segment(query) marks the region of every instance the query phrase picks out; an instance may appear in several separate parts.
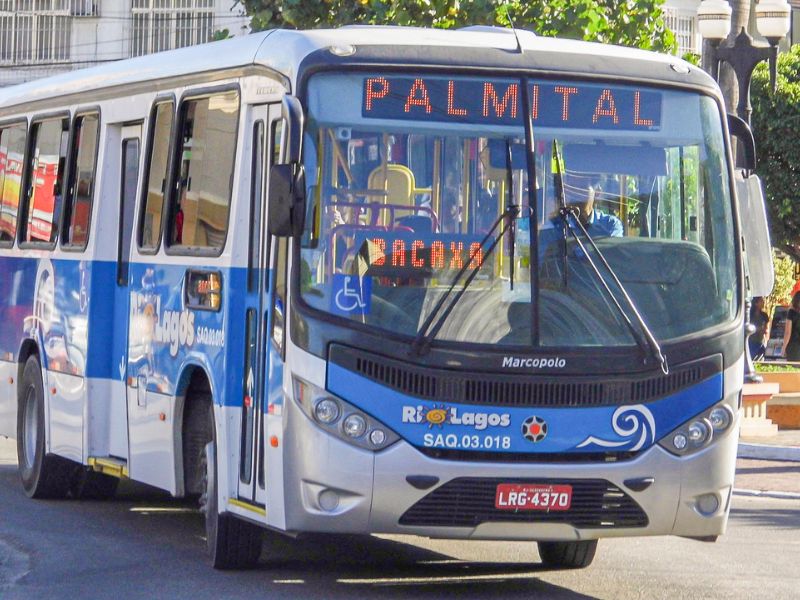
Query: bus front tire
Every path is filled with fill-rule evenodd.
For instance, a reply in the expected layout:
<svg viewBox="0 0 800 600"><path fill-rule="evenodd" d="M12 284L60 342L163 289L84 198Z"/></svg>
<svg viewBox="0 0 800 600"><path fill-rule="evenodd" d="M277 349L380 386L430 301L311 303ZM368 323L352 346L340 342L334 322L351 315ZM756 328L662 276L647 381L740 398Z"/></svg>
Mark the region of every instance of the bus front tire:
<svg viewBox="0 0 800 600"><path fill-rule="evenodd" d="M201 510L204 514L207 545L213 567L220 570L241 569L248 569L256 566L261 553L262 541L262 533L261 529L232 515L219 513L215 442L212 440L206 444L201 460L204 484L200 500Z"/></svg>
<svg viewBox="0 0 800 600"><path fill-rule="evenodd" d="M544 565L555 568L568 569L577 569L589 567L592 562L596 552L598 540L583 540L581 541L559 542L547 542L541 541L537 543L541 559Z"/></svg>
<svg viewBox="0 0 800 600"><path fill-rule="evenodd" d="M76 465L66 459L45 453L45 426L44 391L40 364L37 356L30 356L25 365L18 397L17 440L17 450L20 478L25 492L28 497L39 499L52 498L64 498L69 491Z"/></svg>

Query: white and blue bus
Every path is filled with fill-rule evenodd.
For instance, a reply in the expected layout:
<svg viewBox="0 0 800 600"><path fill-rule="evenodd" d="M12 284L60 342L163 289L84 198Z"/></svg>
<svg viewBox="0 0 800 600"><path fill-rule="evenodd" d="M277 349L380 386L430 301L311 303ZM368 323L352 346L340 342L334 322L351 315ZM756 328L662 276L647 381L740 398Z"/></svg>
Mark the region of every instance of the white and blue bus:
<svg viewBox="0 0 800 600"><path fill-rule="evenodd" d="M762 228L747 238L745 222L765 223L749 128L726 115L717 85L702 71L670 56L483 27L455 31L359 27L326 31L275 31L106 65L0 90L0 433L17 439L21 484L31 498L109 497L123 477L199 500L214 567L252 567L277 532L390 533L450 538L536 541L545 564L576 568L591 563L600 537L668 534L710 540L725 531L733 483L743 371L743 308L748 260L769 245ZM742 139L741 167L734 168L730 134Z"/></svg>

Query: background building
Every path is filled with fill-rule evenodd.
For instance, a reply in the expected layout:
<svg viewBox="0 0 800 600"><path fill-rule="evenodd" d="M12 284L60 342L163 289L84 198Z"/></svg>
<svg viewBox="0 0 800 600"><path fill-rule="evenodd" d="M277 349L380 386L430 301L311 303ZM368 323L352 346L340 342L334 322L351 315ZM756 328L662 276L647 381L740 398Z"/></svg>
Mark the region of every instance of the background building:
<svg viewBox="0 0 800 600"><path fill-rule="evenodd" d="M678 46L678 56L682 56L687 53L701 54L702 39L697 28L697 9L701 0L666 0L663 7L666 26L674 32Z"/></svg>
<svg viewBox="0 0 800 600"><path fill-rule="evenodd" d="M667 25L675 34L679 48L678 55L682 56L688 52L701 55L702 40L697 27L697 11L701 0L665 0L663 9ZM800 42L800 0L787 0L792 8L791 29L786 39L781 44L780 48L785 49L789 46ZM749 29L752 36L759 38L751 12L751 21ZM751 0L751 9L755 7L757 0Z"/></svg>
<svg viewBox="0 0 800 600"><path fill-rule="evenodd" d="M106 62L210 41L216 33L227 29L230 36L249 33L248 20L240 6L234 6L233 0L0 0L0 86L11 85L69 70Z"/></svg>
<svg viewBox="0 0 800 600"><path fill-rule="evenodd" d="M210 41L216 33L226 30L233 36L249 33L248 20L241 7L232 0L0 0L0 87L86 66ZM701 0L666 0L663 8L668 27L675 33L681 57L688 52L700 54L702 42L697 26L697 9ZM800 42L800 0L788 0L792 6L792 27L787 40L781 47Z"/></svg>

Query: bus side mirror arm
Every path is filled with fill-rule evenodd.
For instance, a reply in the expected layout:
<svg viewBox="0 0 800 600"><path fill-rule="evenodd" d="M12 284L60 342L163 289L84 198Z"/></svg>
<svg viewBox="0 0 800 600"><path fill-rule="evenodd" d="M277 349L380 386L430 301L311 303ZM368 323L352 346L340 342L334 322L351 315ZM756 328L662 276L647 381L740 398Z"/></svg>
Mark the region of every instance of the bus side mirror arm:
<svg viewBox="0 0 800 600"><path fill-rule="evenodd" d="M305 177L301 161L304 130L304 113L300 102L295 96L285 95L282 100L282 117L287 128L284 149L284 164L274 164L270 169L268 192L268 229L270 234L281 237L302 235L305 215Z"/></svg>
<svg viewBox="0 0 800 600"><path fill-rule="evenodd" d="M733 114L727 113L729 133L740 142L739 147L743 156L737 156L737 166L745 169L749 172L755 171L756 165L756 150L754 138L751 128L744 120Z"/></svg>
<svg viewBox="0 0 800 600"><path fill-rule="evenodd" d="M303 133L304 127L304 115L302 106L300 102L295 96L285 95L282 100L282 117L287 126L286 143L286 149L284 162L291 164L300 162L301 158Z"/></svg>

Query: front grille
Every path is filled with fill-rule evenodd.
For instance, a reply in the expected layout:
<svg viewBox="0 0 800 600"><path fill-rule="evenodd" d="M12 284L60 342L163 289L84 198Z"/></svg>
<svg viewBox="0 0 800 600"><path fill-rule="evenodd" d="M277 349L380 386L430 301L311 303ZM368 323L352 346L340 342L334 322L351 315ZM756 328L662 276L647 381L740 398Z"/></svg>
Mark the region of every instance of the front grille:
<svg viewBox="0 0 800 600"><path fill-rule="evenodd" d="M478 462L527 463L604 463L619 462L629 460L638 455L639 451L580 452L543 453L521 452L496 452L448 449L441 448L417 447L418 451L427 456L435 459Z"/></svg>
<svg viewBox="0 0 800 600"><path fill-rule="evenodd" d="M482 523L491 522L562 523L576 527L602 529L646 527L649 523L648 517L637 503L623 491L608 481L596 479L566 480L541 479L531 480L487 478L457 478L446 483L421 499L402 515L399 521L400 525L438 527L475 527ZM497 486L501 483L551 484L567 484L572 486L572 498L570 510L547 512L541 511L513 511L499 510L494 507Z"/></svg>
<svg viewBox="0 0 800 600"><path fill-rule="evenodd" d="M601 382L597 378L563 377L517 374L475 373L416 366L408 363L339 345L332 345L330 355L331 362L394 390L420 398L459 403L517 407L583 407L629 405L649 402L680 390L706 379L721 370L721 358L716 356L673 367L669 375L660 374L648 377L608 376Z"/></svg>

